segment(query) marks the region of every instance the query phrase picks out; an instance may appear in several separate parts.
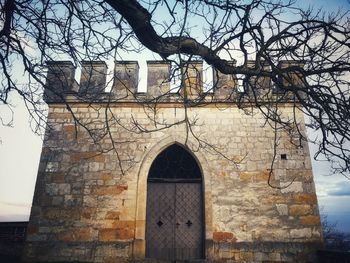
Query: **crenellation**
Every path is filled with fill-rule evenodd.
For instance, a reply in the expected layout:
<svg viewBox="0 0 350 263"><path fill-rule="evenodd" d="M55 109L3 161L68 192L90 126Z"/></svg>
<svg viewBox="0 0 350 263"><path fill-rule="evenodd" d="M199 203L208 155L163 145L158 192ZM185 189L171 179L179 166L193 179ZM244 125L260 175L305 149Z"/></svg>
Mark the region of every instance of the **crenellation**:
<svg viewBox="0 0 350 263"><path fill-rule="evenodd" d="M195 99L203 95L203 62L201 61L191 61L191 62L181 65L181 70L183 81L182 79L182 84L180 93L182 97L184 100L191 99Z"/></svg>
<svg viewBox="0 0 350 263"><path fill-rule="evenodd" d="M115 64L113 83L111 93L114 94L115 98L121 100L133 100L138 88L139 80L139 66L137 61L116 61Z"/></svg>
<svg viewBox="0 0 350 263"><path fill-rule="evenodd" d="M116 100L121 102L132 101L141 101L148 102L194 100L203 99L214 102L226 102L237 100L239 95L244 102L251 102L255 98L259 100L263 100L270 99L272 95L284 96L287 101L294 98L285 89L283 86L287 87L292 86L300 88L300 96L304 96L302 91L303 81L297 71L302 70L304 64L302 62L290 61L280 61L276 67L281 70L280 82L272 86L270 77L265 76L251 77L243 82L248 81L249 85L243 87L239 87L239 82L236 75L229 75L223 74L213 68L213 94L203 92L203 61L194 61L181 65L182 76L180 93L174 93L170 92L170 76L171 66L170 62L164 61L147 61L147 91L139 91L139 66L137 61L115 61L112 89L109 93L105 92L106 87L107 67L106 63L102 61L81 61L82 69L80 85L74 80L75 66L69 61L56 61L54 62L48 62L47 84L45 90L45 100L49 103L61 102L66 99L69 100L93 100L94 102ZM264 60L260 62L249 60L245 66L261 71L262 73L270 71L270 67ZM255 86L254 95L249 86ZM229 61L234 67L237 61Z"/></svg>
<svg viewBox="0 0 350 263"><path fill-rule="evenodd" d="M147 61L147 96L151 97L150 98L150 99L159 98L160 100L164 100L164 99L168 94L169 96L170 88L170 69L171 65L170 62L160 61Z"/></svg>
<svg viewBox="0 0 350 263"><path fill-rule="evenodd" d="M255 87L254 94L254 96L259 97L257 98L261 99L265 96L269 97L270 96L271 96L272 91L271 82L271 78L266 76L260 76L256 77L250 77L248 80L249 84L250 87L245 87L249 90L245 91L252 95L253 91L252 92L251 87L254 87ZM248 60L250 61L247 61L247 67L249 68L260 69L263 73L264 71L268 72L270 70L270 66L264 61L260 61L260 62L252 60Z"/></svg>
<svg viewBox="0 0 350 263"><path fill-rule="evenodd" d="M220 100L229 101L233 99L237 96L237 90L236 90L238 83L235 75L225 74L223 74L214 68L213 69L213 85L214 97L216 100ZM236 66L236 61L231 61L229 62L232 66Z"/></svg>
<svg viewBox="0 0 350 263"><path fill-rule="evenodd" d="M61 96L68 93L73 91L75 81L74 77L75 73L75 67L72 62L68 61L51 61L46 63L48 68L44 96L44 100L48 103L56 101L63 101L64 97Z"/></svg>
<svg viewBox="0 0 350 263"><path fill-rule="evenodd" d="M82 66L81 75L79 90L79 96L97 96L104 92L106 87L106 82L107 66L105 62L101 61L81 61Z"/></svg>

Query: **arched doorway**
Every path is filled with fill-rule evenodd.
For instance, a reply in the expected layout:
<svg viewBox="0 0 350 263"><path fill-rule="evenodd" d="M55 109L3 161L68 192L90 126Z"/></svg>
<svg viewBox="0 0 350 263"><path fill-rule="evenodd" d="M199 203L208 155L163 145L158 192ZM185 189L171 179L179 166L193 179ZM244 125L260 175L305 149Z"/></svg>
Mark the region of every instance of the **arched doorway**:
<svg viewBox="0 0 350 263"><path fill-rule="evenodd" d="M204 232L203 198L202 187L202 175L199 167L195 159L189 152L179 145L173 144L160 153L153 162L149 171L147 183L146 238L146 257L167 260L186 260L203 258Z"/></svg>

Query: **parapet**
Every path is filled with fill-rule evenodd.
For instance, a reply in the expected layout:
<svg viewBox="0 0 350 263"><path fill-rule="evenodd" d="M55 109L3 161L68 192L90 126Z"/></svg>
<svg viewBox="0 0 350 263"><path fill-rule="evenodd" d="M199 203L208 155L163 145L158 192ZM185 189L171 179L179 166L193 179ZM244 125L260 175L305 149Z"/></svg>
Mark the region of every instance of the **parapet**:
<svg viewBox="0 0 350 263"><path fill-rule="evenodd" d="M44 96L46 102L51 103L63 102L64 96L73 95L77 100L99 99L102 101L106 98L116 101L132 101L136 100L141 96L138 92L139 78L139 65L137 61L116 61L113 72L112 87L110 92L105 92L106 87L107 69L106 63L102 61L83 61L80 84L74 80L75 68L71 61L52 61L47 63L48 69L46 85ZM235 98L240 93L250 94L249 89L238 89L238 80L236 75L225 75L213 68L213 86L210 93L203 91L203 61L191 61L180 66L181 76L180 90L175 93L170 89L171 67L170 62L164 61L147 61L147 92L141 97L145 100L169 100L170 97L176 97L181 100L196 100L199 98L210 97L212 101L217 102L231 100ZM250 86L254 86L255 95L271 91L271 81L270 77L252 77L248 79ZM301 76L291 71L287 71L286 75L281 76L283 83L286 82L290 83L290 77L299 86L301 83ZM271 67L263 61L258 66L256 61L248 61L247 67L254 68L258 67L268 71ZM281 70L295 65L302 66L302 63L282 61L278 65ZM231 61L232 66L235 66L236 61Z"/></svg>

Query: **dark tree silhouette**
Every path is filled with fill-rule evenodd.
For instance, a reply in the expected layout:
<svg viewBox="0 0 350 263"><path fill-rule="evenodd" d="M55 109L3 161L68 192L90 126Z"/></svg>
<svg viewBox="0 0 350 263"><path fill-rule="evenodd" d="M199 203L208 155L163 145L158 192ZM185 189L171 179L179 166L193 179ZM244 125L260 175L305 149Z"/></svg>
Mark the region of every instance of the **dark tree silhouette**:
<svg viewBox="0 0 350 263"><path fill-rule="evenodd" d="M249 1L193 0L172 1L98 0L75 1L51 0L46 1L34 0L6 0L0 2L0 70L1 74L0 103L10 107L9 93L16 92L24 101L37 126L42 126L45 122L45 113L42 106L43 87L50 89L45 83L46 62L61 59L73 61L77 67L81 61L106 60L121 60L127 53L140 52L146 48L161 59L170 61L179 66L189 61L201 59L223 74L233 75L243 88L228 97L228 102L234 103L243 108L256 107L262 112L271 126L290 130L297 126L296 120L282 118L278 109L279 102L290 101L297 109L301 109L310 119L309 126L320 133L316 141L319 147L315 157L321 155L332 161L336 172L347 173L350 169L350 107L349 68L350 24L347 12L340 12L329 15L318 10L298 8L294 1L253 0ZM189 107L195 103L204 103L204 99L200 96L194 100L188 100L185 93L184 106ZM20 80L15 75L19 70L24 77ZM140 132L144 128L135 122L135 126ZM304 135L299 132L299 140L305 140ZM261 84L261 80L269 82L267 90L265 84ZM176 66L171 76L175 77Z"/></svg>

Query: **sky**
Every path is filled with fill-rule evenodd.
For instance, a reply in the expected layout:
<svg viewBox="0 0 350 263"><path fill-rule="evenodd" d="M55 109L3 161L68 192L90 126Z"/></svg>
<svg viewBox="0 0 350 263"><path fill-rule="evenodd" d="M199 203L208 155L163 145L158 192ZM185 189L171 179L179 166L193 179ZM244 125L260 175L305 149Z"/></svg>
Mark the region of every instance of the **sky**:
<svg viewBox="0 0 350 263"><path fill-rule="evenodd" d="M42 143L42 138L32 132L29 123L29 118L24 106L18 98L14 97L11 99L16 106L14 113L14 120L13 127L5 127L0 124L0 221L19 221L28 220L33 196ZM313 161L312 163L319 205L322 214L327 214L329 221L333 223L337 222L338 229L345 232L350 232L350 181L341 175L331 175L330 166L327 162L319 162ZM350 9L350 3L346 0L304 0L299 3L304 6L316 4L320 7L324 7L328 10L335 10L339 7ZM146 59L152 59L149 55L144 57L140 63L141 71L146 69ZM7 108L0 106L1 113L6 115ZM315 147L310 145L311 157L315 151ZM125 60L136 60L136 57L126 57ZM146 79L142 79L143 84ZM141 86L146 86L141 83Z"/></svg>

